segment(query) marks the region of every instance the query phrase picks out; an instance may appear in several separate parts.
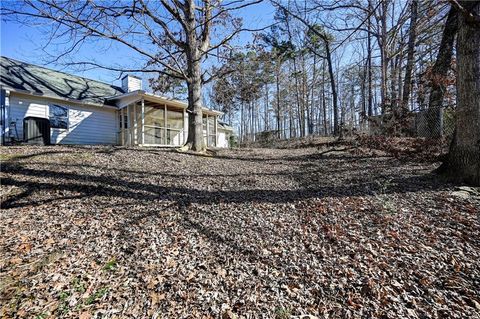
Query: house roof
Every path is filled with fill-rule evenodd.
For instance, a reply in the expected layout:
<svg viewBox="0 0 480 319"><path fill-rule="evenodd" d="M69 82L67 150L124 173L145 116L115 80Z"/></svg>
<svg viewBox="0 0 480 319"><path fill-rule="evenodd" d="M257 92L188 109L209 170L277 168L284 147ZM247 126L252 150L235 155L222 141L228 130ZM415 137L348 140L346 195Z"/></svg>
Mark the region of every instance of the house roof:
<svg viewBox="0 0 480 319"><path fill-rule="evenodd" d="M185 109L188 107L188 104L182 101L165 97L147 92L144 90L137 90L129 92L123 94L110 97L107 98L107 100L112 101L116 101L120 102L117 105L121 108L127 105L123 103L122 104L122 100L126 100L128 104L131 103L131 98L137 101L143 99L161 104L173 105L174 106Z"/></svg>
<svg viewBox="0 0 480 319"><path fill-rule="evenodd" d="M98 81L77 76L20 61L2 56L0 58L0 85L19 91L25 91L31 94L49 97L78 101L83 103L100 105L107 104L113 104L106 99L110 97L123 94L123 90L119 87Z"/></svg>
<svg viewBox="0 0 480 319"><path fill-rule="evenodd" d="M178 107L184 109L188 109L188 103L178 100L162 96L147 92L143 90L138 90L126 93L107 98L107 100L112 101L116 101L120 102L117 105L121 108L125 107L128 104L132 103L132 100L128 100L128 98L132 98L136 101L143 99L161 104L165 104ZM203 107L202 106L202 110L204 114L213 115L219 116L224 114L223 112ZM122 103L122 99L126 99L127 101L126 103Z"/></svg>
<svg viewBox="0 0 480 319"><path fill-rule="evenodd" d="M230 126L226 123L221 121L218 121L218 128L221 129L231 131L235 130Z"/></svg>
<svg viewBox="0 0 480 319"><path fill-rule="evenodd" d="M123 107L117 103L123 99L132 97L140 99L143 98L157 102L172 105L186 109L188 104L182 101L171 99L150 93L143 90L139 90L131 92L125 92L119 87L102 82L58 71L16 60L8 57L0 56L0 85L15 91L41 96L102 106L105 105ZM224 113L219 111L203 108L203 112L210 115L221 115Z"/></svg>

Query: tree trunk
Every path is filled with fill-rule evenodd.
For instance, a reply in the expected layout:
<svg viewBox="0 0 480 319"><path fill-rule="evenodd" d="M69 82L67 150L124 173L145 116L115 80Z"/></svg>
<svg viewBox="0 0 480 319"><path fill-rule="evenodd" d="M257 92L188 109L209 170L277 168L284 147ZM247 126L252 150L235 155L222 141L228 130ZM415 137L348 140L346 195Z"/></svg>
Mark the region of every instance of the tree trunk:
<svg viewBox="0 0 480 319"><path fill-rule="evenodd" d="M412 73L414 62L414 57L416 37L417 12L418 10L418 0L412 0L411 7L411 12L408 47L407 62L405 74L403 90L402 107L402 112L408 109L408 104L412 83Z"/></svg>
<svg viewBox="0 0 480 319"><path fill-rule="evenodd" d="M202 86L201 57L198 45L199 45L196 32L197 27L196 23L195 14L196 9L194 0L190 0L185 3L185 11L187 18L187 22L185 25L185 30L187 37L187 44L186 55L188 76L187 80L188 98L188 128L189 126L187 141L185 146L190 149L197 152L203 151L206 147L203 142L203 124L202 101ZM209 39L208 34L204 41L208 43ZM208 131L207 133L207 141L208 139Z"/></svg>
<svg viewBox="0 0 480 319"><path fill-rule="evenodd" d="M446 22L437 56L436 61L432 69L431 80L430 84L431 90L428 109L442 107L444 94L446 89L444 78L446 77L451 66L455 36L458 29L458 18L456 9L452 7L449 12Z"/></svg>
<svg viewBox="0 0 480 319"><path fill-rule="evenodd" d="M379 39L378 43L380 51L380 61L381 77L380 82L381 80L380 87L380 102L381 114L383 114L385 109L386 101L386 77L387 71L386 52L385 48L386 44L386 30L385 15L382 14L379 29L381 30L379 35ZM384 6L387 4L385 0L382 4Z"/></svg>
<svg viewBox="0 0 480 319"><path fill-rule="evenodd" d="M366 113L367 106L366 89L367 67L368 62L367 61L363 67L363 71L362 76L360 80L360 92L361 104L361 108L359 116L359 127L362 132L365 128L365 123L367 118Z"/></svg>
<svg viewBox="0 0 480 319"><path fill-rule="evenodd" d="M330 49L330 45L328 41L325 41L326 59L327 59L328 69L330 80L332 93L333 107L333 132L335 136L339 134L338 111L338 100L336 87L335 76L333 72L333 68Z"/></svg>
<svg viewBox="0 0 480 319"><path fill-rule="evenodd" d="M367 52L368 74L368 115L370 118L373 114L373 102L372 81L372 55L371 34L371 19L372 18L368 17L367 26L368 30L367 45ZM371 13L372 9L371 0L368 1L369 14Z"/></svg>
<svg viewBox="0 0 480 319"><path fill-rule="evenodd" d="M459 178L462 180L475 185L480 185L480 28L470 24L464 14L459 12L458 17L457 60L457 99L456 122L456 133L449 152L447 166L447 170L448 174ZM480 15L480 2L462 1L461 5L474 15Z"/></svg>
<svg viewBox="0 0 480 319"><path fill-rule="evenodd" d="M397 94L397 84L399 69L400 54L397 54L396 57L391 59L391 64L390 62L391 67L390 80L390 86L391 98L390 103L392 111L396 111L396 110L398 103L399 96Z"/></svg>
<svg viewBox="0 0 480 319"><path fill-rule="evenodd" d="M447 87L445 80L451 67L453 52L455 37L458 30L458 15L457 10L453 7L451 7L446 22L436 60L431 72L430 81L431 92L429 98L429 102L427 111L428 113L428 118L435 118L437 113L443 104L444 97ZM431 137L438 137L439 133L442 134L436 128L436 124L433 120L428 123L428 131Z"/></svg>
<svg viewBox="0 0 480 319"><path fill-rule="evenodd" d="M387 84L388 78L387 71L389 60L388 56L387 43L387 19L388 1L384 0L382 3L382 14L380 18L381 27L379 46L380 46L381 72L381 113L383 114L388 106L391 104L387 102Z"/></svg>
<svg viewBox="0 0 480 319"><path fill-rule="evenodd" d="M279 62L277 60L276 71L275 83L276 85L276 102L277 120L277 124L278 138L280 139L282 135L281 136L282 126L280 104L280 77L279 72L280 74L280 68L278 65Z"/></svg>
<svg viewBox="0 0 480 319"><path fill-rule="evenodd" d="M188 114L189 112L188 121L188 136L186 145L192 150L198 152L204 150L205 147L203 141L203 120L201 94L202 88L200 64L201 63L197 62L191 66L191 79L187 82L188 92Z"/></svg>
<svg viewBox="0 0 480 319"><path fill-rule="evenodd" d="M298 122L300 129L300 136L302 136L302 131L303 129L301 117L301 111L302 107L301 105L299 89L298 76L299 75L296 60L296 56L294 56L293 59L293 71L295 82L295 95L297 107Z"/></svg>
<svg viewBox="0 0 480 319"><path fill-rule="evenodd" d="M269 106L269 87L267 82L265 85L265 92L266 96L265 97L264 116L264 129L265 131L269 131L270 127L269 122L269 110L268 112Z"/></svg>
<svg viewBox="0 0 480 319"><path fill-rule="evenodd" d="M322 68L323 66L322 73L322 100L323 114L324 134L326 137L328 134L327 114L326 96L325 91L325 62L323 62Z"/></svg>
<svg viewBox="0 0 480 319"><path fill-rule="evenodd" d="M242 99L241 103L240 116L240 122L241 120L240 127L240 141L243 142L244 142L244 103Z"/></svg>
<svg viewBox="0 0 480 319"><path fill-rule="evenodd" d="M310 91L308 88L308 72L306 67L305 54L302 54L302 86L303 106L304 106L302 111L303 113L303 123L304 129L303 136L310 135Z"/></svg>
<svg viewBox="0 0 480 319"><path fill-rule="evenodd" d="M308 124L308 134L310 135L314 134L314 121L315 123L314 115L314 111L316 103L315 102L315 98L316 76L317 71L316 66L317 62L316 58L316 54L313 57L313 68L312 75L311 96L311 100L309 109L307 111L308 116L307 120Z"/></svg>

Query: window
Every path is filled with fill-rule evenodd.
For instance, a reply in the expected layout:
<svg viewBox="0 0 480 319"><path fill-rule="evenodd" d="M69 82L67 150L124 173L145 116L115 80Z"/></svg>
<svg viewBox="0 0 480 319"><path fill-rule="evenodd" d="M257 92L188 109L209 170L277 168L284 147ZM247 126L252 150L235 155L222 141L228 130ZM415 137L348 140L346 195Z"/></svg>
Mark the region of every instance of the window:
<svg viewBox="0 0 480 319"><path fill-rule="evenodd" d="M129 116L125 115L123 117L124 122L123 120L123 128L127 129L128 127L128 117ZM119 114L119 128L122 129L122 116L120 111Z"/></svg>
<svg viewBox="0 0 480 319"><path fill-rule="evenodd" d="M51 128L68 129L68 124L69 120L68 113L68 108L61 106L53 104L49 106L49 114L50 126Z"/></svg>

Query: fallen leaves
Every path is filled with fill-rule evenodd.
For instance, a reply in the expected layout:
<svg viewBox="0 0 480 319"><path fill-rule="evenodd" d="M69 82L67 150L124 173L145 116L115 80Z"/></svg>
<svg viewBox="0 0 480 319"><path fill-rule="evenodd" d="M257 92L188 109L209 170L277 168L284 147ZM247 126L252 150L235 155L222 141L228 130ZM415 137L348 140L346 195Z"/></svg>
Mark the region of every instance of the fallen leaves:
<svg viewBox="0 0 480 319"><path fill-rule="evenodd" d="M364 151L320 153L316 145L297 149L259 150L254 149L221 151L214 158L154 149L99 147L4 147L2 151L23 155L2 163L2 193L8 194L2 205L0 235L0 313L6 317L45 318L260 318L340 318L425 317L474 318L480 316L479 200L475 195L462 197L452 196L455 186L442 184L427 173L435 166L428 163L401 161L389 157L371 158ZM418 148L419 142L408 141L411 149Z"/></svg>
<svg viewBox="0 0 480 319"><path fill-rule="evenodd" d="M85 312L87 311L83 312L79 315L79 319L90 319L92 317L90 313L91 312Z"/></svg>

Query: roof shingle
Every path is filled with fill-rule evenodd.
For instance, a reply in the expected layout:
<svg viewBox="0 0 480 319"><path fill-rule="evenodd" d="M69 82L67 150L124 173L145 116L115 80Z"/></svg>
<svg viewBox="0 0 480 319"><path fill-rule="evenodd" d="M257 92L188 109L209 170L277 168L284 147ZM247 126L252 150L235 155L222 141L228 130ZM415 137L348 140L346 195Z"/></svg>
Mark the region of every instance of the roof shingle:
<svg viewBox="0 0 480 319"><path fill-rule="evenodd" d="M106 98L125 93L120 87L114 86L106 83L77 76L20 61L2 56L0 58L0 85L14 89L27 91L33 94L57 98L76 100L88 104L109 104L106 100Z"/></svg>

